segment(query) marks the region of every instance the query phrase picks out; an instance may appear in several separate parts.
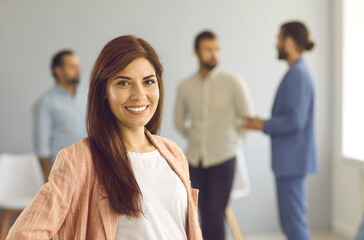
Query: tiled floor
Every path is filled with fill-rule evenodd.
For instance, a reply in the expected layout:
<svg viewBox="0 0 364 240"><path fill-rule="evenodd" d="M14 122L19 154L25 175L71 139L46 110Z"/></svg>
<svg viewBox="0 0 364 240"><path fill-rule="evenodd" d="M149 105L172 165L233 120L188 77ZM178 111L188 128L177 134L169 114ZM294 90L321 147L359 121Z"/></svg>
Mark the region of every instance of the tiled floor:
<svg viewBox="0 0 364 240"><path fill-rule="evenodd" d="M312 239L310 240L349 240L349 239L341 237L335 234L328 232L314 232L312 235ZM278 234L259 235L246 235L244 240L286 240L284 236L282 234L276 233Z"/></svg>

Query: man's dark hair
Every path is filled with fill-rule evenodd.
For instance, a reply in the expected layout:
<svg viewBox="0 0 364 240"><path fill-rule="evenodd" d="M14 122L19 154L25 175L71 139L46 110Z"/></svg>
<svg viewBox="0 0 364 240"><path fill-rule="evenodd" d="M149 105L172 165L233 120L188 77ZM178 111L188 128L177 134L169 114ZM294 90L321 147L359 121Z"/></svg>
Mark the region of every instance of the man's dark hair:
<svg viewBox="0 0 364 240"><path fill-rule="evenodd" d="M216 36L212 31L206 30L202 32L197 35L195 39L195 50L198 50L200 41L204 39L216 39Z"/></svg>
<svg viewBox="0 0 364 240"><path fill-rule="evenodd" d="M310 50L314 47L314 43L310 39L309 32L305 25L303 23L296 21L292 21L294 22L288 22L282 25L281 28L283 32L283 37L291 36L296 43L298 48L302 51L306 50Z"/></svg>
<svg viewBox="0 0 364 240"><path fill-rule="evenodd" d="M52 59L51 68L52 74L56 80L57 82L58 80L54 70L55 68L63 65L63 57L67 55L71 55L75 53L74 52L70 50L62 50L55 54Z"/></svg>

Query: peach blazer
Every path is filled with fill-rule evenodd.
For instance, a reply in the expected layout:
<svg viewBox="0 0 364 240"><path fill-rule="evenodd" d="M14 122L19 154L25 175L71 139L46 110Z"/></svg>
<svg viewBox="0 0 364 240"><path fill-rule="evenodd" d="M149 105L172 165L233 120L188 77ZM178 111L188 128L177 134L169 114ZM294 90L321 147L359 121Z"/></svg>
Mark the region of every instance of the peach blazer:
<svg viewBox="0 0 364 240"><path fill-rule="evenodd" d="M112 211L105 188L98 182L94 168L87 137L86 138L60 151L58 154L50 175L49 182L44 185L30 204L26 207L10 230L6 240L33 239L45 239L49 240L52 236L55 240L68 240L72 239L83 240L114 240L116 235L118 220L118 214ZM198 190L192 189L190 183L188 163L186 158L180 148L172 141L159 136L153 135L146 131L147 135L153 144L167 161L171 167L181 179L187 191L188 205L188 209L186 221L186 232L189 240L197 240L202 239L201 231L199 226L197 210L198 194Z"/></svg>

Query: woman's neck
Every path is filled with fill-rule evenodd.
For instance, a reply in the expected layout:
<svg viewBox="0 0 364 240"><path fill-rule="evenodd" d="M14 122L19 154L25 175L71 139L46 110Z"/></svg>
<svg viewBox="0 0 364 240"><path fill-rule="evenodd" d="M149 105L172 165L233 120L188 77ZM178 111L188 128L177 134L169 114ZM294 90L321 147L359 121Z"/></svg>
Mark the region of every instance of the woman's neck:
<svg viewBox="0 0 364 240"><path fill-rule="evenodd" d="M132 152L140 152L140 153L153 151L155 148L151 142L149 140L145 133L144 127L137 128L133 128L121 127L122 131L121 132L122 137L126 150Z"/></svg>

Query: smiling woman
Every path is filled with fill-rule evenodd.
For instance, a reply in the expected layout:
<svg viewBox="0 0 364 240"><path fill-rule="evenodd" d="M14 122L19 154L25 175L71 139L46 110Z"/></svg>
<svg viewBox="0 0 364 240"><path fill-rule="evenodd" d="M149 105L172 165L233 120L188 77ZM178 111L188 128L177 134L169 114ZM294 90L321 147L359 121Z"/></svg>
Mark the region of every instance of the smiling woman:
<svg viewBox="0 0 364 240"><path fill-rule="evenodd" d="M190 183L187 160L182 151L174 142L156 135L160 128L163 100L162 66L154 49L144 40L131 36L121 36L108 43L101 52L95 63L91 76L88 99L87 122L88 137L62 150L58 154L48 182L42 188L35 198L22 213L12 228L7 239L76 239L127 239L131 240L152 239L202 239L197 216L197 201L198 191L190 187Z"/></svg>
<svg viewBox="0 0 364 240"><path fill-rule="evenodd" d="M130 36L125 36L114 39L104 47L96 61L91 77L88 103L87 124L93 161L96 168L96 173L101 181L105 186L109 196L111 205L118 213L130 216L138 216L142 213L141 202L141 193L128 160L126 148L134 149L136 145L144 150L148 151L152 146L144 135L144 125L151 133L156 134L160 128L163 100L162 66L154 49L146 41ZM148 112L141 112L138 116L126 108L144 105L152 105ZM144 77L154 75L155 84L149 85ZM135 136L142 136L136 140ZM120 180L115 184L116 179Z"/></svg>

